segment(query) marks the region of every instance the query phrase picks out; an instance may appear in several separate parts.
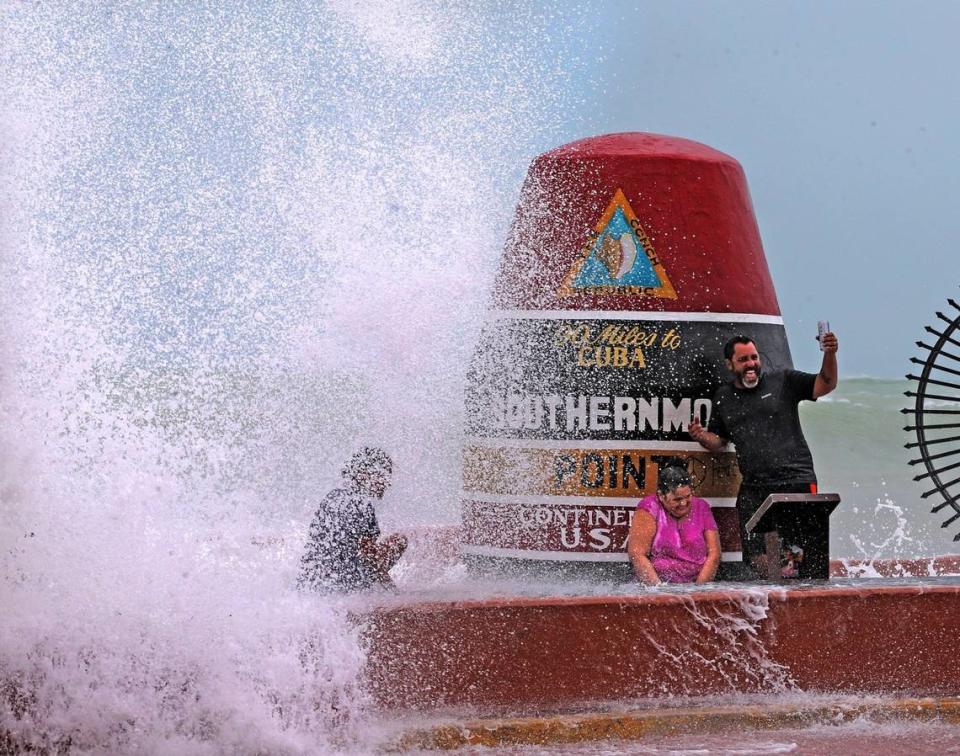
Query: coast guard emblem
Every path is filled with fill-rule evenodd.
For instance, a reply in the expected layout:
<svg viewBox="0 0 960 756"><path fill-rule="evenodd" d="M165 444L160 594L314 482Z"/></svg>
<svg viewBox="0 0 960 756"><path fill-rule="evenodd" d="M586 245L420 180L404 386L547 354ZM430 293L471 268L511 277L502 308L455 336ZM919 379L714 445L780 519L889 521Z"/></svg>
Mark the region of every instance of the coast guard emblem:
<svg viewBox="0 0 960 756"><path fill-rule="evenodd" d="M558 289L559 296L564 297L580 294L605 294L676 299L677 295L661 262L622 190L618 188L603 214L590 234L579 255Z"/></svg>

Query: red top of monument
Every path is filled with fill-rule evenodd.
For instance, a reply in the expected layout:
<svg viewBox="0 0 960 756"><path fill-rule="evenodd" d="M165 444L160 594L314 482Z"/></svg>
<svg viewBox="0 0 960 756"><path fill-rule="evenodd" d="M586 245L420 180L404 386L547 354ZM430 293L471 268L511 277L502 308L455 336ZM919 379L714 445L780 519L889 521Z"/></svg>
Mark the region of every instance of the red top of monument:
<svg viewBox="0 0 960 756"><path fill-rule="evenodd" d="M727 162L736 165L737 161L728 155L701 143L682 138L642 132L625 132L584 138L553 149L543 154L540 158L601 157L624 157L649 156L698 160Z"/></svg>
<svg viewBox="0 0 960 756"><path fill-rule="evenodd" d="M529 169L494 291L494 307L507 310L633 311L740 313L779 316L779 308L768 270L743 170L735 159L706 145L680 138L644 133L624 133L585 138L537 156Z"/></svg>

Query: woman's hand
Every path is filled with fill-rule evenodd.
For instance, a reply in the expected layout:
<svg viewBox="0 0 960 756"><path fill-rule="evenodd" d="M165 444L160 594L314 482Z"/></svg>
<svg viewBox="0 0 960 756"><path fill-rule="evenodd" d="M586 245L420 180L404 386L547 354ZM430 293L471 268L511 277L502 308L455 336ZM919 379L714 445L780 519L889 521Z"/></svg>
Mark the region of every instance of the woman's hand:
<svg viewBox="0 0 960 756"><path fill-rule="evenodd" d="M661 582L652 564L649 559L649 555L657 527L656 520L648 512L638 509L634 514L629 533L627 550L635 571L636 577L642 582L648 585L657 585Z"/></svg>

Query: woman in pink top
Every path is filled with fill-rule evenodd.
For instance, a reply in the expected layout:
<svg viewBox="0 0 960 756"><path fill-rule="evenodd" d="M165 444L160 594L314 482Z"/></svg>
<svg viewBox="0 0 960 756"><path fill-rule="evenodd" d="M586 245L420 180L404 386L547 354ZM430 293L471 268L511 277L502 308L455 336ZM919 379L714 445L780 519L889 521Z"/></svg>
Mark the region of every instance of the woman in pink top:
<svg viewBox="0 0 960 756"><path fill-rule="evenodd" d="M630 529L628 552L638 579L646 584L655 585L661 582L684 583L704 583L713 580L719 564L721 552L718 530L709 505L705 500L693 496L690 476L684 468L668 467L659 472L657 492L639 501Z"/></svg>

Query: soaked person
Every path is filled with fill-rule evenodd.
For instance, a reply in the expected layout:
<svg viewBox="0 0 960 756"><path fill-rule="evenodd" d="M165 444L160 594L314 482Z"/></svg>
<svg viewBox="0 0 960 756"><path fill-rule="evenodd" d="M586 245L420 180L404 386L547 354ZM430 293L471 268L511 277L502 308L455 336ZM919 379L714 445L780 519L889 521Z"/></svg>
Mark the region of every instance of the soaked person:
<svg viewBox="0 0 960 756"><path fill-rule="evenodd" d="M679 467L665 467L659 473L656 492L640 501L631 524L628 542L628 553L638 579L651 586L661 582L682 583L705 583L714 580L721 557L721 549L718 529L709 505L705 500L694 496L689 472Z"/></svg>
<svg viewBox="0 0 960 756"><path fill-rule="evenodd" d="M345 484L325 495L312 521L298 579L298 587L322 591L345 592L362 590L377 586L393 587L389 572L407 548L407 539L397 533L382 539L374 508L375 502L381 500L389 485L392 469L391 459L382 449L365 447L354 454L341 473Z"/></svg>
<svg viewBox="0 0 960 756"><path fill-rule="evenodd" d="M798 406L801 401L814 401L834 390L838 381L837 357L838 339L831 331L820 337L823 356L819 373L815 374L792 370L764 371L757 346L751 337L736 336L724 346L725 363L733 376L732 381L720 387L715 393L708 427L704 428L696 417L690 425L689 435L708 451L717 452L733 441L742 478L737 500L737 506L745 566L754 570L762 569L764 559L763 534L746 535L745 525L770 493L817 493L817 482L812 457L800 425ZM748 571L728 575L735 578L756 577ZM817 534L802 534L802 537L817 537ZM802 566L799 575L805 577Z"/></svg>

